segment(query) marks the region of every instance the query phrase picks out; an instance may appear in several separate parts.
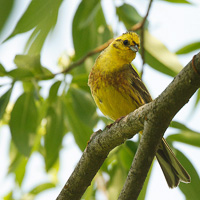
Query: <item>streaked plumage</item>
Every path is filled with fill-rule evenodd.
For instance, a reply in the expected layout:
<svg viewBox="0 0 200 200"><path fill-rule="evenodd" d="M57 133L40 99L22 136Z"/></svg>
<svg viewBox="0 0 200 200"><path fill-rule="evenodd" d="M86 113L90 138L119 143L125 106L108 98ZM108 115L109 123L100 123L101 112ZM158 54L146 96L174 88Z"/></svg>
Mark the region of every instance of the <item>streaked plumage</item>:
<svg viewBox="0 0 200 200"><path fill-rule="evenodd" d="M148 102L153 101L148 91L136 72L130 63L135 57L140 44L139 36L133 32L128 32L117 38L102 52L96 60L96 61L89 76L88 86L89 85L94 99L97 105L104 115L114 120L126 115ZM167 143L163 138L156 155L158 161L162 169L168 184L170 188L176 187L180 181L185 182L190 182L190 177L189 175L177 159Z"/></svg>

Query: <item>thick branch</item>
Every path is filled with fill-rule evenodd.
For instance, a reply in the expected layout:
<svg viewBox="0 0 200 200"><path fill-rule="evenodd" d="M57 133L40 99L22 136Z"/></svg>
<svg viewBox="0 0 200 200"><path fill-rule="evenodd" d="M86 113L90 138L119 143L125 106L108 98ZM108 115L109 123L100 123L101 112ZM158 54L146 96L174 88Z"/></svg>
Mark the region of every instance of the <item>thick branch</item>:
<svg viewBox="0 0 200 200"><path fill-rule="evenodd" d="M141 107L121 120L119 123L115 123L108 129L94 133L78 164L57 198L57 200L75 200L80 199L89 185L110 151L117 146L123 143L128 138L130 138L143 128L144 123L144 131L138 151L136 155L131 169L126 182L119 199L136 199L141 189L148 171L157 149L157 147L165 131L175 114L188 102L190 98L200 86L200 77L198 73L194 71L191 61L179 74L161 95L154 101ZM194 59L195 68L200 73L200 53Z"/></svg>
<svg viewBox="0 0 200 200"><path fill-rule="evenodd" d="M147 120L145 120L143 135L137 152L135 156L130 170L128 176L118 200L136 200L141 190L146 177L152 162L157 150L157 148L162 138L172 119L179 110L188 102L191 97L200 86L200 76L194 69L198 70L200 73L200 52L174 79L172 82L159 97L152 102L150 111L147 115Z"/></svg>
<svg viewBox="0 0 200 200"><path fill-rule="evenodd" d="M141 107L133 113L129 115L124 118L118 123L113 123L112 127L106 129L103 131L99 130L92 135L90 140L83 154L74 171L63 188L61 192L57 198L57 200L79 200L87 188L91 183L92 180L106 158L109 152L117 146L125 142L129 138L133 137L136 133L143 129L144 118L148 111L147 106L149 105L144 105L146 106Z"/></svg>

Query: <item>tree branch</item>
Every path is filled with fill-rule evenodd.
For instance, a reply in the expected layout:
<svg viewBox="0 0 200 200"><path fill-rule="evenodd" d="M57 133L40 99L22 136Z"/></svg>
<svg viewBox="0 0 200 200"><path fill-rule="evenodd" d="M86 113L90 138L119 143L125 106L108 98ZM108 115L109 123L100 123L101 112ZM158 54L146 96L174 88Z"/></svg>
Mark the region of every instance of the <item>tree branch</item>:
<svg viewBox="0 0 200 200"><path fill-rule="evenodd" d="M141 52L142 62L143 60L142 64L141 77L141 80L144 72L145 56L144 41L144 29L145 23L148 17L152 4L153 0L150 0L149 3L147 11L145 16L142 21L136 24L129 30L134 31L141 29L139 30L141 30L140 34L141 46Z"/></svg>
<svg viewBox="0 0 200 200"><path fill-rule="evenodd" d="M57 198L57 200L75 200L80 199L91 182L93 178L103 163L110 151L117 146L125 142L129 138L133 137L136 133L144 128L143 135L138 150L136 154L130 171L123 189L119 197L120 200L136 199L139 194L142 187L148 171L156 152L158 144L159 144L164 133L175 114L188 102L190 98L200 86L200 52L174 79L170 85L166 89L158 98L134 111L117 123L114 123L111 127L103 131L100 130L93 134L79 162Z"/></svg>
<svg viewBox="0 0 200 200"><path fill-rule="evenodd" d="M165 90L162 94L151 103L151 107L150 112L146 115L147 120L145 120L144 127L143 135L141 140L130 170L127 178L118 200L136 200L139 195L152 162L157 150L159 144L162 138L172 119L179 110L188 102L191 97L200 86L200 74L199 76L200 68L200 53L195 57L193 57L192 61L177 75L169 86Z"/></svg>

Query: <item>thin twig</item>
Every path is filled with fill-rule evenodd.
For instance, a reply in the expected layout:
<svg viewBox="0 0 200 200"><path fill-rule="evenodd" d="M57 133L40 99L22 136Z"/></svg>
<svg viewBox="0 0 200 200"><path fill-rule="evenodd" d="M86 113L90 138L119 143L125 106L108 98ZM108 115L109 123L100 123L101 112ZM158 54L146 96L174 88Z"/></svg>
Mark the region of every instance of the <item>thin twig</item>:
<svg viewBox="0 0 200 200"><path fill-rule="evenodd" d="M111 150L117 146L125 142L127 138L131 138L136 133L144 128L142 138L131 169L132 174L128 175L128 177L121 194L118 200L136 200L140 192L149 168L156 152L156 148L159 144L162 137L171 120L180 109L188 102L191 97L200 86L200 82L199 75L195 72L200 70L200 53L194 57L195 71L192 66L192 61L183 69L160 96L150 103L143 106L128 115L120 121L112 125L111 128L108 128L103 131L99 131L93 134L79 162L57 198L57 200L76 200L81 199L82 196L101 166Z"/></svg>
<svg viewBox="0 0 200 200"><path fill-rule="evenodd" d="M62 74L66 74L70 72L73 69L80 65L89 57L100 52L106 48L114 39L111 39L106 42L93 50L89 52L84 56L80 59L78 61L74 62L68 66L62 71L49 75L44 75L35 77L36 80L41 80L53 78L57 75ZM143 32L144 26L148 16L152 3L153 0L150 0L150 1L147 12L145 16L142 21L133 26L129 31L135 31L141 29L141 52L143 62L143 66L145 62L143 61L145 60L144 57L144 36ZM142 71L143 73L143 68Z"/></svg>
<svg viewBox="0 0 200 200"><path fill-rule="evenodd" d="M142 62L141 77L142 78L144 72L145 58L144 40L144 33L145 23L148 17L150 10L150 9L152 5L153 0L150 0L148 7L147 12L145 16L142 21L133 26L130 30L132 31L141 30L140 34L141 42L141 55L143 63Z"/></svg>

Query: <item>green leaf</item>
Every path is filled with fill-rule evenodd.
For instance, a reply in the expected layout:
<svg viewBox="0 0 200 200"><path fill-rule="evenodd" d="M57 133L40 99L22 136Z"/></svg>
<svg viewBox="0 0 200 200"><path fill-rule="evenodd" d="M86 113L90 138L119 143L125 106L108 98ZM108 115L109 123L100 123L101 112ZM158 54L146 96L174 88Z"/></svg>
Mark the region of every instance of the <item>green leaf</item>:
<svg viewBox="0 0 200 200"><path fill-rule="evenodd" d="M45 146L44 144L45 150L45 158L46 170L48 171L53 165L57 160L59 155L59 151L61 147L62 140L64 133L65 129L64 128L64 109L62 101L58 98L56 102L48 108L47 113L47 118L46 116L47 121L45 139Z"/></svg>
<svg viewBox="0 0 200 200"><path fill-rule="evenodd" d="M3 65L1 63L0 66L0 76L5 76L6 75L6 71Z"/></svg>
<svg viewBox="0 0 200 200"><path fill-rule="evenodd" d="M56 101L58 96L57 97L58 90L62 82L60 81L55 82L53 85L52 85L50 89L49 94L48 100L50 104Z"/></svg>
<svg viewBox="0 0 200 200"><path fill-rule="evenodd" d="M51 79L52 77L52 73L46 68L41 65L40 60L40 55L16 55L14 61L16 65L19 68L15 69L11 70L12 71L7 72L7 75L17 80L23 80L29 78L40 78L45 80L47 79Z"/></svg>
<svg viewBox="0 0 200 200"><path fill-rule="evenodd" d="M170 127L178 129L185 131L196 132L192 130L183 124L179 122L175 121L173 121L170 123Z"/></svg>
<svg viewBox="0 0 200 200"><path fill-rule="evenodd" d="M98 120L98 116L96 112L96 108L97 108L90 94L80 89L71 86L69 91L72 98L73 107L76 114L79 119L85 124L91 127L92 128L95 126Z"/></svg>
<svg viewBox="0 0 200 200"><path fill-rule="evenodd" d="M26 156L29 156L32 147L34 143L34 137L36 133L38 112L37 113L37 108L35 104L33 92L26 92L21 95L17 100L15 104L11 113L10 125L11 135L12 133L12 138L16 146L21 153Z"/></svg>
<svg viewBox="0 0 200 200"><path fill-rule="evenodd" d="M14 173L15 175L16 182L21 186L22 182L24 178L26 166L28 161L29 160L18 152L17 151L16 153L16 148L13 147L13 143L11 143L11 149L12 153L11 160L11 164L10 164L8 173ZM15 152L13 152L14 150Z"/></svg>
<svg viewBox="0 0 200 200"><path fill-rule="evenodd" d="M75 58L76 60L80 58L84 55L89 51L95 48L101 44L105 42L110 38L111 38L111 34L106 23L100 0L82 0L76 12L73 20L72 29L73 40L75 51Z"/></svg>
<svg viewBox="0 0 200 200"><path fill-rule="evenodd" d="M153 68L163 73L174 77L182 68L182 66L179 61L176 55L169 51L159 40L154 37L147 31L145 31L144 38L144 47L146 51L145 52L145 62L151 66Z"/></svg>
<svg viewBox="0 0 200 200"><path fill-rule="evenodd" d="M183 47L178 50L177 50L176 54L186 54L194 51L200 49L200 42L196 42L189 44Z"/></svg>
<svg viewBox="0 0 200 200"><path fill-rule="evenodd" d="M84 73L85 74L78 74L74 75L71 83L73 84L71 85L75 85L79 88L89 93L90 93L90 89L88 85L87 86L88 80L88 74Z"/></svg>
<svg viewBox="0 0 200 200"><path fill-rule="evenodd" d="M12 191L10 192L5 196L4 195L3 200L14 200L13 196L13 192Z"/></svg>
<svg viewBox="0 0 200 200"><path fill-rule="evenodd" d="M195 107L199 104L200 100L200 88L197 92L196 98Z"/></svg>
<svg viewBox="0 0 200 200"><path fill-rule="evenodd" d="M119 20L122 21L128 30L133 26L138 23L142 21L143 19L139 14L136 9L132 6L128 4L125 3L121 6L116 8L116 12L119 17Z"/></svg>
<svg viewBox="0 0 200 200"><path fill-rule="evenodd" d="M178 134L169 135L167 138L167 140L176 141L184 143L195 146L200 147L200 133L193 132L189 131L184 131Z"/></svg>
<svg viewBox="0 0 200 200"><path fill-rule="evenodd" d="M121 190L126 179L126 175L127 176L124 172L119 166L116 166L116 167L113 174L112 178L109 182L108 188L107 191L108 189L109 200L117 199Z"/></svg>
<svg viewBox="0 0 200 200"><path fill-rule="evenodd" d="M7 1L3 0L0 0L0 6L1 4L0 9L0 33L1 33L3 28L6 23L6 20L7 22L9 16L10 16L11 11L13 7L14 0L5 0Z"/></svg>
<svg viewBox="0 0 200 200"><path fill-rule="evenodd" d="M152 170L154 161L153 161L150 168L146 178L142 189L137 200L144 200L146 196L147 189L148 185Z"/></svg>
<svg viewBox="0 0 200 200"><path fill-rule="evenodd" d="M13 86L12 88L11 86L11 88L7 90L8 91L4 93L0 98L0 120L2 118L4 114L9 101Z"/></svg>
<svg viewBox="0 0 200 200"><path fill-rule="evenodd" d="M166 1L172 3L176 3L189 4L193 4L186 0L163 0L161 1Z"/></svg>
<svg viewBox="0 0 200 200"><path fill-rule="evenodd" d="M11 34L6 40L7 40L13 37L18 34L26 32L30 30L35 29L34 30L27 43L26 47L29 47L29 52L30 54L35 53L39 53L48 34L55 25L57 21L58 11L61 4L63 0L56 0L58 1L50 0L32 0L27 9L21 18L18 22L15 28Z"/></svg>
<svg viewBox="0 0 200 200"><path fill-rule="evenodd" d="M53 183L43 183L33 188L29 193L35 195L36 195L48 189L55 187L55 184Z"/></svg>
<svg viewBox="0 0 200 200"><path fill-rule="evenodd" d="M37 55L16 55L14 61L18 68L21 69L29 71L35 75L44 75L48 76L53 74L47 69L41 65L40 60L40 56L39 54Z"/></svg>
<svg viewBox="0 0 200 200"><path fill-rule="evenodd" d="M7 75L11 77L12 78L16 79L17 80L22 80L28 78L33 78L34 76L34 74L28 69L16 68L18 69L14 69L8 72Z"/></svg>
<svg viewBox="0 0 200 200"><path fill-rule="evenodd" d="M180 183L179 187L184 194L186 198L186 199L199 200L199 195L200 181L199 176L196 170L192 164L184 154L177 150L175 151L176 155L176 156L181 163L190 175L191 177L191 183L187 184L183 183Z"/></svg>
<svg viewBox="0 0 200 200"><path fill-rule="evenodd" d="M95 179L93 179L90 186L89 186L81 199L88 200L95 200L95 191L96 193L95 184ZM99 172L97 176L99 177Z"/></svg>
<svg viewBox="0 0 200 200"><path fill-rule="evenodd" d="M65 105L66 118L65 116L68 129L72 132L76 142L79 147L82 151L84 150L89 140L92 133L93 133L93 129L82 121L79 117L80 116L73 107L73 101L70 90L64 99Z"/></svg>
<svg viewBox="0 0 200 200"><path fill-rule="evenodd" d="M129 170L133 160L135 154L137 149L137 146L135 142L131 141L127 141L124 146L123 144L117 153L117 159L118 163L122 166L121 167L125 169L128 174L128 172Z"/></svg>

